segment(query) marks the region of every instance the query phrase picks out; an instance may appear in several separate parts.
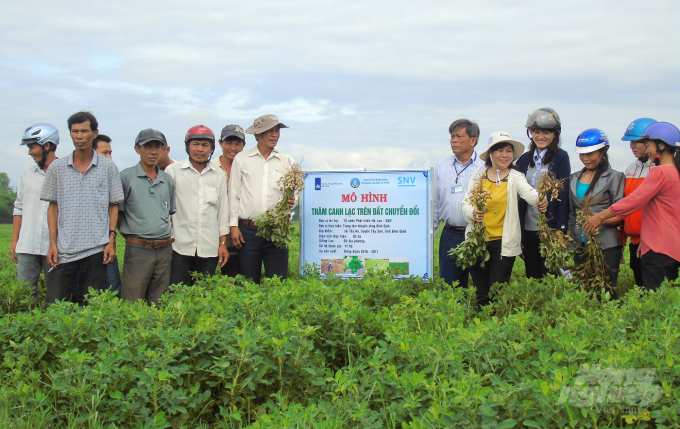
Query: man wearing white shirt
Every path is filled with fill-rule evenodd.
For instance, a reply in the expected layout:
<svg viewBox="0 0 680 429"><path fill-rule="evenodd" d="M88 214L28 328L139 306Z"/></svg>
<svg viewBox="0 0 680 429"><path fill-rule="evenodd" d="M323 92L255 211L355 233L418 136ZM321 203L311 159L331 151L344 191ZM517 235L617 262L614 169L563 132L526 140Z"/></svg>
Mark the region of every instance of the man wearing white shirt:
<svg viewBox="0 0 680 429"><path fill-rule="evenodd" d="M214 275L217 265L221 267L225 265L229 257L226 244L226 237L229 232L229 205L227 193L227 183L225 173L209 161L215 149L215 138L213 133L208 127L198 125L189 129L185 137L185 145L189 159L171 164L164 170L175 182L176 212L172 217L172 229L174 238L170 280L170 284L182 283L192 285L191 272L198 272L205 276Z"/></svg>
<svg viewBox="0 0 680 429"><path fill-rule="evenodd" d="M467 225L462 212L462 201L465 196L470 178L475 171L484 165L484 161L480 159L475 151L480 132L479 126L475 123L466 119L460 119L453 122L449 127L450 143L453 155L440 160L435 167L434 178L434 228L435 234L440 222L445 224L440 238L439 257L440 276L450 285L457 280L460 287L468 288L469 270L463 270L457 266L457 260L447 255L449 250L456 247L465 240L465 229Z"/></svg>
<svg viewBox="0 0 680 429"><path fill-rule="evenodd" d="M10 257L17 265L18 280L27 282L33 296L37 295L37 287L42 269L46 275L50 268L46 256L50 244L47 214L49 203L39 200L46 172L49 166L56 158L55 152L59 141L58 130L52 125L42 123L33 125L25 130L21 145L28 145L28 153L36 163L25 170L20 177L17 189L17 196L14 204L13 235L10 250Z"/></svg>
<svg viewBox="0 0 680 429"><path fill-rule="evenodd" d="M291 157L275 150L280 136L280 128L289 128L274 115L268 114L257 118L252 126L247 129L245 133L254 134L258 144L255 148L240 152L234 159L229 183L230 213L230 225L231 239L235 247L239 249L239 260L242 274L256 283L260 281L262 266L264 262L265 277L277 276L286 279L288 270L288 248L279 248L274 243L256 235L257 229L253 221L256 217L270 209L274 209L282 197L281 191L277 181L295 164ZM293 199L288 201L289 207L295 203Z"/></svg>

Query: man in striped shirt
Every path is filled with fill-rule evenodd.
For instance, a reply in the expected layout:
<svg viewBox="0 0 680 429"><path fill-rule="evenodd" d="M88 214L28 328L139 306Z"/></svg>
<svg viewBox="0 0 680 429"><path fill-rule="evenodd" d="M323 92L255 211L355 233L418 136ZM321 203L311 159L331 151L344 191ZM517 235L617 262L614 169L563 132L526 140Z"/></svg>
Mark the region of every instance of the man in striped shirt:
<svg viewBox="0 0 680 429"><path fill-rule="evenodd" d="M459 287L468 287L469 270L463 270L458 267L455 259L447 255L449 250L456 247L465 240L465 229L467 225L462 212L462 201L467 191L468 183L473 173L484 164L475 151L480 132L479 125L467 119L458 119L449 126L450 143L453 154L439 161L435 167L434 178L434 228L435 234L440 222L445 224L440 238L439 257L440 276L450 285L457 280Z"/></svg>

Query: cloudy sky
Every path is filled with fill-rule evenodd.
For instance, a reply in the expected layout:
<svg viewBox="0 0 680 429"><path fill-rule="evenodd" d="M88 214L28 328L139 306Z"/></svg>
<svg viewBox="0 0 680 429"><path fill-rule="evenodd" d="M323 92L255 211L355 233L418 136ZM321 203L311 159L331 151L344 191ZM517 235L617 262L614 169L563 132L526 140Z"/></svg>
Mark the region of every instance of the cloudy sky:
<svg viewBox="0 0 680 429"><path fill-rule="evenodd" d="M23 129L35 122L49 122L59 127L62 138L58 156L64 156L73 148L66 126L67 116L81 109L93 111L100 123L100 131L114 138L114 159L121 169L138 162L132 143L141 128L158 128L168 136L174 159L185 159L183 135L190 126L203 122L217 133L225 124L236 123L246 128L261 114L274 113L291 128L283 131L278 149L304 161L305 169L371 168L428 168L450 153L448 126L456 118L467 117L480 123L483 144L493 131L504 130L526 144L524 122L530 111L547 105L557 110L563 121L563 146L572 156L573 170L583 165L573 153L575 138L585 128L600 127L611 137L613 167L622 169L633 160L629 148L620 139L629 121L644 115L680 125L680 5L679 1L575 0L561 2L484 0L470 1L261 1L155 0L118 2L5 0L0 7L0 171L8 172L15 186L21 171L33 163L19 143ZM247 148L255 144L253 136L247 136Z"/></svg>

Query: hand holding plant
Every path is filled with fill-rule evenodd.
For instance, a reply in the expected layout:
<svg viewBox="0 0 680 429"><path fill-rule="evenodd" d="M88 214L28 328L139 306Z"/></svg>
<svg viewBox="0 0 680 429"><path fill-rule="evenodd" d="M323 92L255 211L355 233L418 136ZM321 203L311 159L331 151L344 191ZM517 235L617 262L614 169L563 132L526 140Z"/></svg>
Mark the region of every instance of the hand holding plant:
<svg viewBox="0 0 680 429"><path fill-rule="evenodd" d="M466 240L458 246L449 250L448 255L456 258L457 265L462 269L466 269L480 262L482 267L490 257L486 245L488 238L486 235L486 228L483 222L484 213L488 212L487 205L487 201L491 198L491 194L488 190L484 189L482 180L480 180L477 186L471 191L467 197L472 204L474 208L473 214L475 218L475 222L472 230L467 236Z"/></svg>
<svg viewBox="0 0 680 429"><path fill-rule="evenodd" d="M274 210L268 210L253 220L258 228L257 235L273 242L277 247L284 248L290 244L291 240L289 231L291 223L290 217L291 199L294 203L295 194L304 189L304 173L301 168L300 164L294 164L289 171L280 178L277 183L280 187L283 195L281 199Z"/></svg>
<svg viewBox="0 0 680 429"><path fill-rule="evenodd" d="M561 269L565 268L568 261L573 255L569 250L569 245L572 241L571 237L564 235L561 231L557 231L549 227L547 217L544 210L538 214L539 237L541 242L539 247L541 254L545 259L545 265L549 272L556 273ZM548 198L552 201L559 201L559 195L564 186L564 182L556 177L551 171L543 175L540 183L537 189L539 196L538 200L544 203L547 209Z"/></svg>
<svg viewBox="0 0 680 429"><path fill-rule="evenodd" d="M570 269L575 283L579 285L582 290L587 290L594 294L598 294L602 288L612 291L616 289L610 285L607 273L607 265L604 259L603 251L597 235L598 231L594 234L590 234L584 231L589 240L583 253L584 259L583 263ZM592 196L588 196L581 199L582 208L577 211L577 224L582 225L593 216L591 205L592 203Z"/></svg>

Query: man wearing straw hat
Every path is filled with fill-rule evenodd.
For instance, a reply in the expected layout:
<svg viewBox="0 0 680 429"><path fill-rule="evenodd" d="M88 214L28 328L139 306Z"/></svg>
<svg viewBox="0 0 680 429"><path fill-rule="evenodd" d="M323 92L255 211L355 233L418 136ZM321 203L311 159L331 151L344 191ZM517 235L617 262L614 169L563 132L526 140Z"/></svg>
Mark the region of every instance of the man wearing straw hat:
<svg viewBox="0 0 680 429"><path fill-rule="evenodd" d="M262 265L264 263L265 277L272 277L276 275L283 279L287 278L288 266L288 248L279 248L274 243L256 235L257 229L254 223L255 218L270 209L274 209L282 197L278 181L294 164L293 158L275 150L280 136L280 128L289 128L274 115L268 114L258 117L245 133L254 134L257 141L257 147L238 153L234 159L229 184L230 224L230 234L233 245L238 249L241 272L246 278L251 278L256 284L260 281ZM295 204L295 199L288 200L289 207Z"/></svg>

